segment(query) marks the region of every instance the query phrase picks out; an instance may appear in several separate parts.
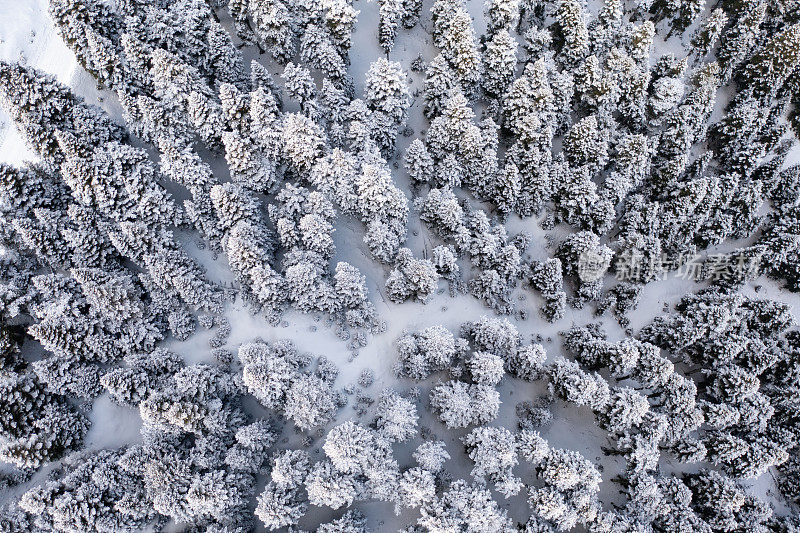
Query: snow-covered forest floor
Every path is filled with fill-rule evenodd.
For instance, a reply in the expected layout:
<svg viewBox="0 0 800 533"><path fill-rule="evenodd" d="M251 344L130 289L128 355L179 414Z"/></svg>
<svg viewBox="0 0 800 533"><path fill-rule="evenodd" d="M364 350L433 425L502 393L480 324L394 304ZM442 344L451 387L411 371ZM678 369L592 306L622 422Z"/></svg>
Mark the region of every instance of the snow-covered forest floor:
<svg viewBox="0 0 800 533"><path fill-rule="evenodd" d="M549 363L561 355L572 359L560 334L574 326L601 323L612 343L637 333L659 316L671 314L682 297L711 285L709 281L696 282L669 271L664 279L644 285L626 332L610 313L597 317L595 301L578 309L568 304L561 319L550 323L538 313L544 299L526 283L513 289L514 314L499 316L472 295L449 290L448 282L440 279L437 291L424 303L416 301L391 302L384 285L393 266L376 262L364 240L366 226L353 216L340 213L335 222L333 265L345 260L366 276L366 286L378 317L386 322L386 331L367 335L367 345L356 349L337 335L335 325L323 312L284 311L276 324L244 298L226 299L222 315L230 322L230 333L221 347L235 354L240 345L259 339L266 341L291 340L301 352L325 357L340 369L333 388L352 387L375 399L387 387L408 395L418 386L419 425L425 435L445 441L451 458L444 468L453 479L469 479L473 463L466 455L461 439L473 428L448 429L427 406L430 388L447 376L442 371L418 382L396 376L397 340L404 334L440 324L458 336L460 325L488 316L509 319L521 334L523 343L542 343ZM362 95L369 66L381 57L398 62L409 76L411 99L405 130L397 138L395 154L387 160L394 182L410 201L424 194L404 169L403 156L413 139L422 138L430 123L423 113L425 72L412 67L419 57L427 64L439 53L432 40L431 0L424 0L420 22L411 29L400 29L391 53L385 55L377 36L380 3L354 0L353 7L360 12L353 31L348 72L353 78L356 96ZM104 109L118 124L125 125L122 108L115 92L101 87L79 64L72 50L60 38L48 13L48 0L0 0L0 61L18 62L53 75L89 103ZM607 431L601 428L591 410L557 399L550 407L553 420L536 429L552 448L574 450L599 467L602 479L598 496L604 510L625 505L627 499L613 479L625 471L625 458L602 451L611 446ZM142 443L140 409L115 403L106 391L92 400L87 414L91 423L82 450L114 449ZM522 258L525 263L553 258L557 245L576 230L561 222L550 229L544 213L523 218L513 212L504 222L510 235L526 232L531 239ZM486 425L517 430L519 402L535 402L549 394L545 378L528 382L507 376L497 387L502 404L496 417ZM193 229L181 228L174 233L183 250L205 268L208 280L232 289L238 284L224 253L214 254ZM414 523L420 515L418 508L406 508L397 516L390 502L360 501L352 505L366 514L368 526L375 532L395 531ZM186 365L198 363L218 364L209 344L218 328L199 328L186 341L169 337L160 346L181 356ZM0 110L0 162L17 166L39 159L7 114ZM784 283L762 275L737 288L740 295L786 303L800 323L800 295L781 288ZM428 259L442 241L420 219L418 210L411 208L405 245L416 258ZM741 484L772 507L776 515L796 515L797 510L779 494L772 468L756 479L744 479ZM303 433L286 423L274 449L300 448L309 433L312 462L324 459L325 431ZM650 62L667 53L683 56L697 21L680 36L662 37L669 30L663 22L657 26ZM12 503L30 489L45 482L59 460L41 467L33 476L0 492L1 501ZM355 392L325 427L326 431L349 419L369 424L374 419L375 403L359 414ZM514 522L525 523L531 514L524 491L508 499L493 491L494 498ZM260 60L280 86L283 67L252 45L241 48L245 66ZM301 529L311 530L342 515L342 511L313 506L298 524ZM711 463L684 464L665 451L659 462L659 474L697 471ZM394 456L403 469L410 466L419 438L394 445ZM708 247L702 254L725 253L756 242L754 235ZM487 32L482 0L467 1L477 35ZM714 123L726 115L725 87L718 93L709 122ZM270 418L271 413L249 397L243 405L248 416ZM527 482L535 477L534 468L522 460L513 473ZM223 157L210 163L220 181L231 180ZM34 359L43 348L29 338L22 347L26 357ZM795 144L781 165L787 169L800 161L800 150ZM163 184L179 202L191 197L185 190L173 183ZM224 29L235 35L233 22L224 8L217 11ZM365 368L374 372L374 383L364 389L357 384ZM260 472L250 509L267 483L269 475ZM131 143L146 148L155 161L160 156L152 146L135 137ZM458 260L462 273L478 272L465 257ZM590 1L586 10L595 17L603 3ZM298 104L287 99L283 113L300 111ZM492 203L471 199L472 204L492 211ZM184 525L171 519L166 530L183 530ZM606 287L615 285L615 273L605 273ZM485 102L474 105L479 122ZM686 371L688 366L676 362L677 371ZM256 519L255 530L264 531L264 525ZM710 2L699 22L714 8ZM468 197L468 191L459 190L457 196ZM314 73L319 86L323 77ZM16 471L6 464L4 472ZM771 209L763 204L762 214Z"/></svg>

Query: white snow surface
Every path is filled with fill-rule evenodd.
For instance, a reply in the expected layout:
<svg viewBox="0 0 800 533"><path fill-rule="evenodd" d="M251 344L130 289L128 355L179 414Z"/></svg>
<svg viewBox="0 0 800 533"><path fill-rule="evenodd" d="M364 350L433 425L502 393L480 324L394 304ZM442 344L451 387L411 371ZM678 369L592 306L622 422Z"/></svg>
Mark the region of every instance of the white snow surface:
<svg viewBox="0 0 800 533"><path fill-rule="evenodd" d="M240 301L229 303L226 313L233 329L225 347L235 352L240 344L259 338L268 341L290 338L300 350L328 358L341 369L335 386L354 384L365 367L375 371L375 382L366 392L375 398L385 387L403 392L420 385L420 423L446 442L452 458L446 466L453 476L468 479L472 464L464 453L460 439L468 430L447 430L427 409L427 393L431 385L444 376L435 376L421 383L397 379L391 369L397 358L394 342L405 331L416 331L439 323L457 335L460 324L493 313L470 295L449 296L446 281L440 281L440 291L425 304L408 302L400 305L389 302L382 289L389 269L373 261L363 240L364 226L346 215L338 216L335 237L336 251L331 264L347 260L367 276L371 299L388 326L384 333L370 338L354 359L346 343L337 338L322 316L288 311L276 328ZM0 60L23 62L56 76L89 102L100 106L122 122L113 94L98 89L92 78L79 67L72 53L57 35L47 12L47 0L0 0ZM608 445L605 431L597 427L590 411L557 401L552 407L554 422L540 431L551 446L575 450L603 467L600 497L605 507L619 501L618 486L610 482L623 466L621 460L603 455L600 447ZM527 310L527 318L509 317L527 342L540 335L550 360L562 352L558 331L601 320L613 341L625 335L613 319L594 317L591 307L578 310L568 307L565 318L551 325L538 316L541 297L522 287L518 292L517 308ZM137 411L116 405L104 394L94 402L91 415L92 427L85 442L88 449L114 448L138 441L141 422ZM360 95L370 63L385 55L377 42L378 3L355 0L354 6L360 13L353 36L350 71ZM410 77L412 94L422 87L423 74L410 71L410 63L420 55L428 62L436 54L429 31L431 1L425 1L421 23L411 30L401 30L389 59L400 62ZM686 294L702 286L671 276L666 280L645 285L638 309L630 315L631 326L635 332ZM506 377L499 387L502 403L499 416L489 425L516 428L515 404L546 393L544 381L528 383ZM374 532L394 531L414 521L418 515L416 508L395 516L391 503L364 502L354 505L365 513ZM0 110L0 161L16 164L35 158L6 115ZM180 355L189 363L214 361L208 342L214 332L201 328L185 342L170 340L164 346ZM533 235L528 254L538 260L552 255L536 218L521 220L514 215L507 223L510 235L523 230ZM197 236L184 236L187 252L204 264L211 279L229 284L234 280L223 257L213 260L208 251L196 248ZM441 242L430 234L412 211L406 244L417 257L429 257L432 248ZM745 293L787 302L797 308L799 296L780 290L775 283L763 277L747 287ZM409 143L423 133L426 123L421 111L422 98L415 96L409 115L410 137L398 136L397 154L403 154ZM523 494L506 500L495 492L495 498L514 520L524 521L529 513ZM299 526L309 529L342 513L313 506ZM780 505L770 494L774 489L773 477L767 473L753 484L759 496ZM27 488L44 480L49 469L44 467L32 480L2 495L2 499L17 499ZM675 37L665 42L657 37L653 58L668 52L681 53L681 42ZM479 36L485 29L482 0L468 0ZM392 171L396 183L411 200L410 182L398 157L398 169ZM402 467L411 465L410 455L418 441L395 447L395 454ZM339 411L335 423L356 418L351 402ZM290 444L299 439L288 423L283 435ZM311 449L313 457L321 457L322 438L317 438ZM531 479L522 464L515 469L516 475ZM258 58L257 50L245 49L245 59ZM796 150L786 164L800 162L800 152ZM665 469L671 470L667 456L661 456ZM276 75L280 70L269 64L270 71ZM715 116L725 104L718 101ZM468 262L461 261L461 269L469 269ZM362 419L371 422L371 414ZM756 294L755 285L763 286ZM224 23L227 15L219 13Z"/></svg>

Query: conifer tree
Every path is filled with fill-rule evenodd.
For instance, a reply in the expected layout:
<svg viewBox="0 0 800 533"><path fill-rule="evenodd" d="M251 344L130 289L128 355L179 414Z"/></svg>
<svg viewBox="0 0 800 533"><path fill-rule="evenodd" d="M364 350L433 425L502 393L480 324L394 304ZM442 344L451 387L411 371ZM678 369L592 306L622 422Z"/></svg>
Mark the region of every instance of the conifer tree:
<svg viewBox="0 0 800 533"><path fill-rule="evenodd" d="M484 54L484 89L491 94L499 96L504 94L509 85L513 81L516 64L516 57L517 43L506 29L502 29L493 35L486 47Z"/></svg>
<svg viewBox="0 0 800 533"><path fill-rule="evenodd" d="M709 15L697 29L691 38L692 52L696 57L701 58L705 57L719 40L728 21L728 15L720 8L716 8Z"/></svg>
<svg viewBox="0 0 800 533"><path fill-rule="evenodd" d="M800 25L792 25L774 37L758 52L750 59L745 69L744 76L749 80L757 94L770 94L780 88L795 69L800 61Z"/></svg>
<svg viewBox="0 0 800 533"><path fill-rule="evenodd" d="M466 91L471 91L480 80L481 72L481 57L477 45L477 39L471 18L462 1L458 0L437 0L431 8L434 41L453 70L456 76Z"/></svg>

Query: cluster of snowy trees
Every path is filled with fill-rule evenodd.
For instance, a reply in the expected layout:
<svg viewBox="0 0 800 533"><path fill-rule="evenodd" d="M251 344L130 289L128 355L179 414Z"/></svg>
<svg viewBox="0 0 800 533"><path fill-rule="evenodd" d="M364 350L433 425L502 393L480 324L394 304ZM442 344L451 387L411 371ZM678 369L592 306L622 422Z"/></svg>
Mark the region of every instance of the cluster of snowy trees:
<svg viewBox="0 0 800 533"><path fill-rule="evenodd" d="M441 252L455 257L442 262L447 265L463 255L469 258L473 266L479 270L467 284L470 293L498 312L508 314L514 309L512 292L522 274L521 254L527 245L527 237L521 234L511 238L502 224L492 224L484 210L465 208L449 187L431 189L425 197L419 198L416 204L420 212L420 218L451 246ZM448 275L454 268L447 266L436 268L440 275Z"/></svg>
<svg viewBox="0 0 800 533"><path fill-rule="evenodd" d="M396 368L397 375L421 381L440 371L448 371L452 379L435 384L430 393L430 407L448 428L460 428L491 422L497 415L500 404L500 395L496 387L507 373L519 379L530 381L540 377L546 357L544 348L539 344L523 344L521 336L514 325L508 320L483 316L479 321L463 323L458 339L443 326L432 326L416 333L405 333L397 342L399 358Z"/></svg>
<svg viewBox="0 0 800 533"><path fill-rule="evenodd" d="M738 506L756 507L757 523L764 524L771 518L772 510L736 485L736 480L757 478L774 467L788 477L797 476L788 461L797 445L796 402L784 394L795 387L784 380L786 367L793 367L794 354L784 346L793 335L786 335L794 321L787 305L769 300L757 300L712 289L701 294L685 296L676 306L676 314L659 317L633 338L610 342L597 326L576 327L564 333L565 345L586 368L605 371L618 383L632 380L637 386L612 386L598 374L591 375L573 362L558 361L559 370L550 377L557 395L593 409L600 425L614 435L614 447L607 452L625 456L627 467L621 481L631 498L629 518L643 524L654 520L666 522L664 528L680 527L695 530L715 530L742 527L756 519ZM721 470L685 475L680 489L692 500L691 514L670 515L670 508L680 502L638 509L632 504L649 485L668 483L655 478L661 451L667 451L683 463L713 464ZM709 501L708 484L731 487L742 503L728 509ZM694 366L696 375L683 375L676 368L676 364ZM663 348L673 359L660 355Z"/></svg>
<svg viewBox="0 0 800 533"><path fill-rule="evenodd" d="M794 293L800 290L800 165L791 165L800 116L800 6L788 0L665 1L489 0L477 10L464 0L378 0L373 39L385 54L367 66L360 95L349 70L358 11L351 0L49 0L49 13L64 42L124 119L124 126L50 76L24 64L0 62L0 104L39 161L0 168L0 460L10 465L0 481L18 495L0 514L0 531L60 532L161 530L169 524L209 533L313 527L320 533L366 533L376 527L357 507L374 499L414 515L404 532L625 531L796 531L800 524L746 486L769 472L788 506L800 504L800 336L788 304L742 295L744 286L765 274ZM354 402L359 421L341 419L355 385L338 388L335 364L300 352L290 341L254 341L230 348L226 297L240 297L276 325L288 308L326 320L354 352L385 327L375 295L394 303L432 301L442 279L499 314L465 322L456 334L437 324L399 337L394 375L414 383L369 395L373 379L366 373ZM545 439L553 401L586 408L608 438L603 454L622 458L618 475L602 480L602 466L572 449L552 446ZM141 418L141 440L115 449L86 447L93 404L104 395ZM635 332L628 326L644 287L678 271L705 285ZM526 291L533 290L541 319L557 323L562 337L545 351L542 336L528 343L512 321L528 319ZM199 325L210 330L216 363L188 363L161 344L186 340ZM353 219L357 240L346 244L374 260L379 283L340 256L343 222ZM529 391L534 381L548 392L538 403L520 402L516 429L498 416L509 390ZM235 279L233 290L210 278L186 240L225 259ZM434 53L409 62L394 45L401 32L430 33ZM577 320L561 327L569 306L613 313L625 332ZM516 524L497 497L526 499L528 521ZM447 462L460 453L472 463L471 479L455 479ZM617 484L622 498L600 500L600 482ZM315 507L336 511L330 523L317 524ZM409 224L419 218L423 235L407 240ZM547 245L531 251L532 234L544 234ZM664 470L664 456L679 466Z"/></svg>
<svg viewBox="0 0 800 533"><path fill-rule="evenodd" d="M67 396L58 392L49 392L45 384L40 381L35 371L20 355L19 333L10 327L4 327L2 334L3 365L1 386L3 391L2 409L4 414L0 435L2 442L0 449L0 459L21 469L34 469L62 456L65 452L79 448L88 429L88 419L69 403Z"/></svg>
<svg viewBox="0 0 800 533"><path fill-rule="evenodd" d="M694 447L698 451L688 455L696 460L705 456L733 478L755 478L767 471L771 466L783 464L798 441L794 400L787 393L786 369L795 366L793 351L786 345L793 336L789 330L794 321L788 305L770 300L760 300L712 292L684 297L676 307L676 314L658 318L640 333L641 337L670 351L688 364L698 365L704 372L697 384L698 406L702 414L698 418L706 423L698 442L681 448ZM664 328L674 329L668 333Z"/></svg>
<svg viewBox="0 0 800 533"><path fill-rule="evenodd" d="M93 2L54 2L50 8L64 38L101 84L117 93L132 132L153 143L161 157L161 176L187 188L192 198L185 201L185 215L214 250L224 251L245 292L273 312L287 302L304 311L319 309L333 313L357 327L376 323L369 309L363 309L358 271L346 263L336 266L342 294L335 294L327 261L334 250L323 242L303 243L314 254L298 253L285 228L268 231L261 200L265 195L277 210L294 190L321 196L330 205L314 207L326 212L300 214L333 218L335 206L345 213L361 218L366 226L365 242L376 260L392 262L405 237L406 198L394 184L383 153L390 152L410 102L405 74L398 64L378 59L368 71L363 99L353 99L353 83L346 72L350 36L357 12L346 2L330 2L323 6L277 4L269 7L242 1L227 6L236 23L238 37L267 48L283 67L283 92L265 67L253 61L248 80L240 53L208 4L195 1L151 6L144 16L135 5L120 4L112 8ZM224 156L233 185L222 183L201 155L200 147ZM113 63L113 77L94 69L98 33L106 37L106 61ZM305 240L315 239L323 229L307 218ZM283 93L300 106L300 112L283 112ZM309 284L323 279L325 296L311 294ZM286 180L299 180L300 189L281 188ZM148 24L158 24L160 31L152 34L140 30ZM276 252L289 253L282 266L276 264ZM324 78L320 91L311 74L322 73ZM274 223L285 216L268 213ZM318 296L329 303L309 303ZM95 10L104 16L86 17Z"/></svg>
<svg viewBox="0 0 800 533"><path fill-rule="evenodd" d="M611 342L597 326L575 327L564 332L564 345L577 361L556 358L548 361L541 344L524 344L518 330L506 319L485 317L463 324L458 338L439 325L398 339L399 373L419 381L446 370L456 379L432 383L430 406L446 427L474 427L462 437L463 452L472 463L472 481L447 477L447 462L455 451L437 440L421 440L412 456L415 464L404 468L394 454L393 445L420 438L417 398L387 389L379 396L372 423L346 421L329 429L323 440L324 457L316 459L305 449L277 449L280 427L268 420L253 420L243 407L244 394L252 394L261 405L305 431L329 424L342 401L333 387L338 371L321 357L312 372L312 359L287 341L246 343L239 348L239 363L229 366L185 365L179 357L163 349L125 357L126 366L105 374L100 383L116 402L138 408L143 422L142 442L121 449L79 452L60 463L58 475L29 489L3 518L16 526L60 531L116 529L131 531L170 520L216 530L253 527L256 518L269 530L296 526L316 507L347 510L342 516L317 531L368 531L366 519L352 506L372 500L391 502L397 511L418 507L419 519L408 531L436 531L448 525L478 531L517 531L517 527L493 497L493 490L506 498L525 493L532 517L521 527L531 531L570 530L580 524L590 531L655 530L719 531L751 527L791 527L738 482L778 465L783 487L796 485L796 463L787 460L798 439L794 398L785 393L795 385L795 335L785 335L792 320L785 305L711 292L682 299L674 314L660 317L634 338ZM614 443L605 453L625 456L626 469L613 480L627 497L625 505L607 511L599 500L600 470L579 452L550 446L537 430L486 425L494 420L500 400L496 386L502 379L545 380L554 396L591 409ZM661 451L673 454L679 461L718 466L676 475L658 472ZM712 365L723 369L696 380L680 377L675 364ZM75 446L76 429L61 418L57 427L71 429L68 442L47 434L57 453ZM6 368L21 368L12 336L7 336ZM269 474L253 515L249 503L255 496L256 475ZM41 391L43 409L69 408L52 395ZM37 391L28 384L23 405L31 409ZM47 447L35 447L44 456L24 456L28 460L50 461ZM529 467L535 475L535 484L520 474ZM32 439L45 430L36 421ZM740 350L729 350L731 338L740 343ZM12 447L3 458L17 458ZM677 361L661 356L662 348ZM591 370L607 372L608 380ZM636 389L621 382L636 381ZM57 419L50 411L44 420Z"/></svg>
<svg viewBox="0 0 800 533"><path fill-rule="evenodd" d="M162 349L126 358L127 366L106 374L101 381L114 401L138 408L143 422L141 443L114 450L86 451L71 455L60 464L61 474L25 492L19 502L19 509L29 514L35 531L134 531L169 520L215 530L233 527L249 528L254 520L247 507L255 488L256 474L260 472L278 435L270 423L262 420L250 421L239 404L243 389L238 376L222 368L203 364L186 366L179 357ZM70 444L61 442L63 449Z"/></svg>
<svg viewBox="0 0 800 533"><path fill-rule="evenodd" d="M425 137L413 140L405 155L406 169L414 184L430 184L430 192L417 201L424 221L443 239L456 239L463 214L448 189L463 188L479 199L490 201L501 219L512 212L524 217L546 210L548 224L565 223L584 233L578 242L568 241L560 255L565 276L578 276L577 258L582 251L600 255L617 273L637 284L649 283L682 266L688 257L724 241L754 235L760 226L776 228L755 244L729 253L731 264L758 256L763 261L748 272L727 272L724 281L735 286L762 270L793 283L788 262L796 255L788 243L795 195L790 192L796 173L781 168L790 144L784 139L790 128L780 117L789 109L799 56L795 10L754 2L715 9L703 21L704 5L698 1L679 8L667 3L641 3L643 11L627 17L622 2L608 0L592 21L583 4L566 1L532 7L516 2L487 2L488 31L480 47L462 3L438 2L432 9L435 42L442 52L428 65L424 88L425 112L431 121ZM651 57L655 32L661 20L668 20L673 32L695 27L687 57ZM724 86L739 91L717 123L709 124L716 97ZM600 297L600 286L580 283L575 305ZM491 105L479 123L470 104L483 99ZM545 296L547 314L558 305L557 291ZM766 203L781 211L763 221L761 214ZM522 52L513 33L523 36ZM484 274L481 286L488 287L489 275ZM486 290L474 289L484 299Z"/></svg>
<svg viewBox="0 0 800 533"><path fill-rule="evenodd" d="M715 531L783 523L767 504L745 490L739 481L758 478L769 470L777 471L788 498L796 500L797 462L793 457L797 444L797 406L792 379L796 379L793 320L786 304L737 296L716 289L685 297L676 307L676 314L659 317L636 336L612 342L597 325L577 326L563 332L564 346L575 361L559 357L548 360L541 344L524 345L515 327L506 320L484 317L477 322L463 324L459 339L439 325L402 336L398 342L398 375L421 381L443 370L457 379L431 382L430 407L448 428L476 426L463 439L465 452L475 465L471 474L506 497L518 494L526 484L512 472L521 455L535 467L545 486L526 488L536 527L569 530L580 524L592 531L641 530L649 525L659 530ZM592 410L599 427L608 432L611 445L603 452L624 457L625 469L613 479L627 496L625 507L605 511L598 498L600 475L595 466L574 451L551 449L537 431L523 424L516 434L506 428L485 426L496 418L500 398L494 386L507 374L519 380L545 380L553 397ZM659 473L663 452L683 463L707 465L705 469L682 475ZM735 501L726 507L712 501L723 490L730 490ZM683 375L678 368L688 364L702 371ZM499 518L504 527L511 527L507 519Z"/></svg>
<svg viewBox="0 0 800 533"><path fill-rule="evenodd" d="M9 198L6 209L10 220L20 220L14 225L19 237L12 239L11 246L34 254L39 263L52 269L76 272L69 276L82 285L120 285L118 299L141 299L132 280L91 281L92 276L114 276L115 271L125 271L122 260L130 260L142 271L138 280L161 313L166 316L175 335L182 338L193 327L189 310L217 312L221 309L220 290L207 280L200 266L192 260L175 240L171 229L183 223L186 216L159 182L160 173L143 149L122 143L123 132L100 109L89 106L53 79L38 72L18 65L1 64L0 95L6 108L42 158L42 166L17 169L4 167L3 195ZM100 294L90 297L101 312L106 313L113 302L102 303ZM132 316L143 311L130 310Z"/></svg>
<svg viewBox="0 0 800 533"><path fill-rule="evenodd" d="M789 147L785 139L794 118L792 93L799 59L796 9L753 1L709 10L699 1L682 6L646 1L629 13L619 0L606 0L594 17L580 3L566 0L541 5L507 0L486 3L487 34L479 37L465 2L435 1L430 10L433 40L440 53L424 68L423 101L430 128L407 147L404 160L413 183L432 187L417 203L424 221L480 271L469 281L470 292L493 308L509 313L515 279L525 272L509 245L524 253L526 239L505 237L501 227L481 219L481 209L469 207L463 223L451 194L460 189L491 203L500 220L512 213L525 217L546 210L545 225L563 223L581 232L582 238L565 242L560 255L564 276L578 276L577 256L598 253L607 266L638 284L653 281L684 264L688 255L767 229L758 242L729 253L731 261L767 256L752 272L725 275L726 283L736 285L762 270L792 284L790 219L792 174L780 167ZM354 98L354 83L347 73L353 28L359 12L344 0L311 4L278 0L267 5L240 0L210 5L194 0L140 7L137 1L110 6L94 0L53 0L50 11L64 39L100 84L118 93L131 129L159 147L164 174L191 190L185 213L214 246L224 237L207 194L217 179L195 151L198 141L226 158L232 179L267 195L287 177L301 179L327 196L340 210L365 222L365 242L376 259L396 266L388 273L386 291L391 300L426 299L435 283L432 265L399 252L404 240L408 212L404 195L393 183L389 163L410 103L409 79L399 63L380 58L368 68L363 98ZM420 1L380 0L378 41L388 52L400 28L414 28L422 10ZM235 43L259 45L282 69L283 91L259 61L247 68ZM687 56L653 55L655 35L663 27L687 36ZM257 287L262 302L273 304L279 280L270 269L242 280ZM540 289L545 317L556 319L562 315L560 289ZM601 285L580 279L574 305L600 298ZM717 123L709 123L718 92L736 92ZM224 6L235 23L235 38L226 33L214 10ZM442 270L454 262L445 248L437 248ZM301 112L282 112L284 94ZM489 104L479 121L473 108L480 100ZM764 203L782 212L763 220Z"/></svg>
<svg viewBox="0 0 800 533"><path fill-rule="evenodd" d="M239 349L238 356L242 366L242 381L248 392L256 398L263 407L281 412L301 429L310 429L324 424L331 420L337 409L337 399L330 382L331 378L335 379L335 375L319 375L301 371L306 362L291 343L279 343L272 346L261 342L242 345Z"/></svg>

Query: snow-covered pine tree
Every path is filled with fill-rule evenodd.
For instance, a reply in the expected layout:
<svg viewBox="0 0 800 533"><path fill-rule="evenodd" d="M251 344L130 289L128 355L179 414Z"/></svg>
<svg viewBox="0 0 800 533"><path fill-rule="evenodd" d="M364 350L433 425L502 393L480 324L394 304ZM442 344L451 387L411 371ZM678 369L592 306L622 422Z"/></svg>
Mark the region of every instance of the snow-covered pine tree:
<svg viewBox="0 0 800 533"><path fill-rule="evenodd" d="M439 274L431 261L426 259L418 259L414 258L410 249L402 247L397 254L395 267L388 276L386 282L386 292L390 300L397 303L410 299L418 300L424 303L436 289L438 285Z"/></svg>
<svg viewBox="0 0 800 533"><path fill-rule="evenodd" d="M464 90L471 93L479 82L482 74L481 56L478 49L477 40L471 17L462 0L437 0L431 8L434 42L454 71Z"/></svg>

